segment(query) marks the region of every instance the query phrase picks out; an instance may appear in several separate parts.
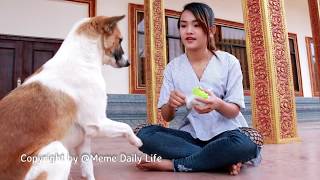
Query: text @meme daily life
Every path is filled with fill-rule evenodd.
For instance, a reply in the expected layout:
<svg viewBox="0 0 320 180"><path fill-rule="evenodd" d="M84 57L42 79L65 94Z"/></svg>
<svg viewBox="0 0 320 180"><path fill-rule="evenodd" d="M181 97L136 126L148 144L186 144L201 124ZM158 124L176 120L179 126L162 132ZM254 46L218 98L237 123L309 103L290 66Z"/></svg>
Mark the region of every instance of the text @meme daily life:
<svg viewBox="0 0 320 180"><path fill-rule="evenodd" d="M50 154L34 156L30 156L23 153L20 157L20 161L23 163L29 162L27 163L47 162L54 163L60 161L71 161L75 164L79 162L86 162L92 160L93 162L102 163L112 163L117 162L126 163L124 162L131 163L141 163L142 161L149 162L157 162L161 161L162 158L156 154L151 155L141 154L134 154L136 153L131 154L127 153L111 154L99 154L95 153L89 154L82 154L79 156L75 156L63 153L57 153L53 154Z"/></svg>

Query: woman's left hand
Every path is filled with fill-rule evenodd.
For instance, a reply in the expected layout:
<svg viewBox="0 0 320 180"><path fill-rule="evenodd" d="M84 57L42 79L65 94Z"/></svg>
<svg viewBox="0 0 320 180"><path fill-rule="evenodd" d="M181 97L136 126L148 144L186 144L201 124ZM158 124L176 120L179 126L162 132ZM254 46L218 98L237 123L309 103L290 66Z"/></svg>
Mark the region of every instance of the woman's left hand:
<svg viewBox="0 0 320 180"><path fill-rule="evenodd" d="M214 95L212 92L204 89L201 90L205 91L209 96L208 99L199 98L195 98L195 100L200 102L204 104L205 105L195 105L193 108L200 114L208 113L214 110L220 109L219 108L222 102L222 100Z"/></svg>

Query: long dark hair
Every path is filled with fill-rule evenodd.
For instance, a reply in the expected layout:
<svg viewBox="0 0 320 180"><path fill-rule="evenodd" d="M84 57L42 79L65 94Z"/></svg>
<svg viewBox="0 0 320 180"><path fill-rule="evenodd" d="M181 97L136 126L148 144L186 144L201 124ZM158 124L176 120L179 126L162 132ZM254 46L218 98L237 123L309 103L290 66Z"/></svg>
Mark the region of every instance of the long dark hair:
<svg viewBox="0 0 320 180"><path fill-rule="evenodd" d="M207 36L207 47L216 57L216 53L215 52L217 48L216 48L213 34L212 29L213 28L215 19L214 16L213 10L207 5L203 3L194 2L192 3L186 4L183 9L182 13L187 10L191 12L195 17L197 21L198 21L200 26L203 30ZM178 29L180 29L180 22L181 16L178 21ZM211 37L210 35L211 33Z"/></svg>

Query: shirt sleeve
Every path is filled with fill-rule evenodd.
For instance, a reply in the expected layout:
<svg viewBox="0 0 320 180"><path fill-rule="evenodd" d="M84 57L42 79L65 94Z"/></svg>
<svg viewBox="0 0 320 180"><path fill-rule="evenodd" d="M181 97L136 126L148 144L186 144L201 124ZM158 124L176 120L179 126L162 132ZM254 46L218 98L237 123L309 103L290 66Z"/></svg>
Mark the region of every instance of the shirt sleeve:
<svg viewBox="0 0 320 180"><path fill-rule="evenodd" d="M231 103L237 104L240 108L245 108L244 98L243 87L242 81L243 79L242 73L240 65L239 60L234 57L235 56L230 56L230 58L233 58L230 64L230 67L228 71L228 76L226 88L226 92L224 97L224 101Z"/></svg>
<svg viewBox="0 0 320 180"><path fill-rule="evenodd" d="M158 101L158 108L160 108L165 104L168 102L170 96L170 92L174 90L172 75L172 68L170 62L166 67L164 71L163 83L162 84Z"/></svg>

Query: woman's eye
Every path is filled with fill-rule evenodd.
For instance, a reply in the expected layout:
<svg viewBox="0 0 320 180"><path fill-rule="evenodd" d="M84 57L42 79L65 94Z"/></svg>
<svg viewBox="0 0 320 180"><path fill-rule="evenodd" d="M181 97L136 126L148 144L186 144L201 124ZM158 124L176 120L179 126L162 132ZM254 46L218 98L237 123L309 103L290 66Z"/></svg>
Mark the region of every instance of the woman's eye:
<svg viewBox="0 0 320 180"><path fill-rule="evenodd" d="M198 24L194 24L194 27L199 27L201 25Z"/></svg>
<svg viewBox="0 0 320 180"><path fill-rule="evenodd" d="M185 28L187 26L185 25L180 25L180 28Z"/></svg>

